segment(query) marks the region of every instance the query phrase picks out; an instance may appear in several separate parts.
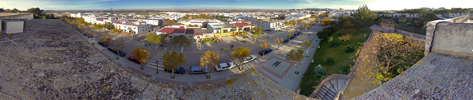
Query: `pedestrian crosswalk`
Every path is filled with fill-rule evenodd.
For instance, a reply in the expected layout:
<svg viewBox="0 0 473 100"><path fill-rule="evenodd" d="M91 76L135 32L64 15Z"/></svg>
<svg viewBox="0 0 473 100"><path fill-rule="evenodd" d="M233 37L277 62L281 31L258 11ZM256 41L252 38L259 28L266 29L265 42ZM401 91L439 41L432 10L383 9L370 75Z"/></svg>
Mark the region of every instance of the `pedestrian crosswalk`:
<svg viewBox="0 0 473 100"><path fill-rule="evenodd" d="M164 71L163 62L164 61L160 58L165 54L163 53L159 52L157 53L154 55L153 55L151 59L149 59L148 63L146 64L146 68L147 67L160 70L163 71Z"/></svg>

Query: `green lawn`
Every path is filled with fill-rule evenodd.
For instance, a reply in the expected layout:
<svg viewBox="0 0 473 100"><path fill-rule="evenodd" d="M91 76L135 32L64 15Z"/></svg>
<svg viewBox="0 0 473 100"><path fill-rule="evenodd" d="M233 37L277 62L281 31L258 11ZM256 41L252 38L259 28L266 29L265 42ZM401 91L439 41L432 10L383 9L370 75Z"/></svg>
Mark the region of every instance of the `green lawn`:
<svg viewBox="0 0 473 100"><path fill-rule="evenodd" d="M326 42L328 41L321 41L319 45L320 47L316 52L313 57L315 63L311 63L304 74L302 80L300 84L301 90L300 94L308 96L316 89L312 86L317 86L322 80L320 76L314 76L313 69L314 71L314 67L320 64L321 65L326 69L328 74L327 76L331 75L332 73L341 74L348 74L350 70L346 71L349 67L346 66L352 65L354 64L352 56L356 53L354 52L349 52L349 53L345 51L347 47L347 46L351 46L357 48L361 45L357 44L363 42L364 38L365 38L363 34L366 34L366 38L368 38L369 34L370 34L371 30L367 30L361 31L361 29L357 30L356 30L354 34L352 34L351 40L344 43L340 40L338 39L339 35L339 34L344 33L345 29L341 29L336 32L333 36L333 40L329 43ZM333 64L328 63L326 60L327 57L331 57L335 58ZM339 43L341 44L337 47L331 47L329 46L333 43ZM345 72L341 71L345 68Z"/></svg>

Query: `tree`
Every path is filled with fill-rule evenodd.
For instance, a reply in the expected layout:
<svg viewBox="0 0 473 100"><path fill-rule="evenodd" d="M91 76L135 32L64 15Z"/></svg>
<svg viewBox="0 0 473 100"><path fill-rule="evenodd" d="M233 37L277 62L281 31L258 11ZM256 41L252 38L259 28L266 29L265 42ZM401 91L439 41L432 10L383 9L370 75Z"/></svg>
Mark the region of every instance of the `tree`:
<svg viewBox="0 0 473 100"><path fill-rule="evenodd" d="M158 45L165 44L166 44L167 41L165 40L168 35L166 34L162 34L158 35L154 34L150 34L146 37L146 41L149 41L147 42L152 43L156 45L155 50L160 46Z"/></svg>
<svg viewBox="0 0 473 100"><path fill-rule="evenodd" d="M15 8L10 11L13 13L18 13L19 11L19 10Z"/></svg>
<svg viewBox="0 0 473 100"><path fill-rule="evenodd" d="M407 20L406 16L404 15L400 15L402 16L398 18L398 21L401 23L399 24L404 24Z"/></svg>
<svg viewBox="0 0 473 100"><path fill-rule="evenodd" d="M351 28L353 25L351 22L347 21L343 24L343 27L347 28Z"/></svg>
<svg viewBox="0 0 473 100"><path fill-rule="evenodd" d="M178 25L180 24L173 20L167 20L162 23L167 26L170 25Z"/></svg>
<svg viewBox="0 0 473 100"><path fill-rule="evenodd" d="M62 15L61 18L68 18L70 17L66 15Z"/></svg>
<svg viewBox="0 0 473 100"><path fill-rule="evenodd" d="M99 29L105 27L103 25L99 24L95 24L94 26L93 24L93 28L98 30Z"/></svg>
<svg viewBox="0 0 473 100"><path fill-rule="evenodd" d="M310 49L312 42L311 40L304 40L301 45L303 45L301 46L305 48L307 52L307 56L309 56L309 54L308 50Z"/></svg>
<svg viewBox="0 0 473 100"><path fill-rule="evenodd" d="M341 41L346 42L350 40L351 36L350 34L345 34L341 36L339 36L339 40L343 40Z"/></svg>
<svg viewBox="0 0 473 100"><path fill-rule="evenodd" d="M172 39L171 44L175 46L176 48L177 46L181 47L181 53L183 52L183 48L185 47L189 47L192 43L193 42L184 36L185 35L179 35L181 36L177 36Z"/></svg>
<svg viewBox="0 0 473 100"><path fill-rule="evenodd" d="M251 50L247 47L238 47L240 48L236 48L230 55L230 59L231 58L233 62L237 62L238 67L239 66L240 71L241 69L242 71L241 65L240 67L238 64L241 64L241 59L243 59L251 55ZM237 60L239 61L236 61Z"/></svg>
<svg viewBox="0 0 473 100"><path fill-rule="evenodd" d="M148 61L148 60L150 53L149 53L145 50L140 47L137 47L136 49L131 52L133 58L135 58L140 62L141 68L139 69L143 70L144 69L143 67L143 63L147 61Z"/></svg>
<svg viewBox="0 0 473 100"><path fill-rule="evenodd" d="M217 64L218 64L219 60L219 55L212 51L207 51L203 54L205 55L202 55L199 61L200 61L200 64L199 64L201 68L204 68L209 69L209 71L207 72L207 76L208 80L210 77L209 73L210 73L210 69L214 69Z"/></svg>
<svg viewBox="0 0 473 100"><path fill-rule="evenodd" d="M5 10L2 8L0 8L0 12L4 12Z"/></svg>
<svg viewBox="0 0 473 100"><path fill-rule="evenodd" d="M7 13L11 13L11 10L9 9L5 9L5 11L3 12Z"/></svg>
<svg viewBox="0 0 473 100"><path fill-rule="evenodd" d="M268 43L267 42L263 42L260 46L259 48L260 50L264 50L268 48ZM265 59L264 54L263 52L263 59Z"/></svg>
<svg viewBox="0 0 473 100"><path fill-rule="evenodd" d="M34 16L42 16L43 15L42 12L44 11L37 7L35 8L33 8L27 9L27 11L34 14ZM13 11L13 10L12 9L12 11Z"/></svg>
<svg viewBox="0 0 473 100"><path fill-rule="evenodd" d="M99 41L99 43L105 43L105 44L109 43L111 39L108 35L104 35L104 37L103 35Z"/></svg>
<svg viewBox="0 0 473 100"><path fill-rule="evenodd" d="M308 29L311 27L309 24L304 24L304 27Z"/></svg>
<svg viewBox="0 0 473 100"><path fill-rule="evenodd" d="M317 21L317 22L321 20L318 18L316 18L315 21Z"/></svg>
<svg viewBox="0 0 473 100"><path fill-rule="evenodd" d="M259 27L255 28L254 29L255 32L252 34L252 38L254 38L254 42L256 42L256 39L261 37L262 35L262 29Z"/></svg>
<svg viewBox="0 0 473 100"><path fill-rule="evenodd" d="M207 26L209 22L207 21L202 23L202 28L207 28Z"/></svg>
<svg viewBox="0 0 473 100"><path fill-rule="evenodd" d="M366 25L370 25L374 23L372 22L378 17L374 14L376 13L372 11L365 5L361 6L360 6L354 14L351 15L354 17L354 21L358 24L364 28Z"/></svg>
<svg viewBox="0 0 473 100"><path fill-rule="evenodd" d="M119 52L119 51L125 48L124 43L123 45L123 41L120 40L119 42L114 45L113 44L113 49L116 50L117 54L117 58L115 59L119 59L119 55L120 57Z"/></svg>
<svg viewBox="0 0 473 100"><path fill-rule="evenodd" d="M112 23L108 22L106 22L103 26L107 29L109 30L114 29L115 29L115 27Z"/></svg>
<svg viewBox="0 0 473 100"><path fill-rule="evenodd" d="M466 8L451 8L451 11L455 13L459 13L461 17L462 12L463 13L466 13L470 10Z"/></svg>
<svg viewBox="0 0 473 100"><path fill-rule="evenodd" d="M277 38L276 37L275 42L279 48L280 44L285 40L282 38Z"/></svg>
<svg viewBox="0 0 473 100"><path fill-rule="evenodd" d="M286 21L284 21L284 25L289 25L289 23L286 19Z"/></svg>
<svg viewBox="0 0 473 100"><path fill-rule="evenodd" d="M371 79L370 83L378 85L388 81L398 75L402 75L403 71L407 69L418 61L423 58L424 54L424 41L414 40L412 36L406 38L404 35L393 33L382 33L376 32L372 33L372 37L370 40L371 42L364 44L363 51L367 54L360 54L359 49L357 51L358 58L363 61L362 66L364 70L361 70L361 73ZM369 63L371 65L365 65ZM365 64L364 62L369 62Z"/></svg>
<svg viewBox="0 0 473 100"><path fill-rule="evenodd" d="M323 18L322 21L323 25L321 24L323 26L326 26L330 24L331 23L331 19L327 18Z"/></svg>
<svg viewBox="0 0 473 100"><path fill-rule="evenodd" d="M178 53L174 51L172 52L167 52L163 55L161 59L163 60L163 64L164 68L168 69L166 70L171 70L171 78L175 78L174 74L174 70L180 67L182 64L187 62L187 58L184 58L184 55L181 53L178 54Z"/></svg>
<svg viewBox="0 0 473 100"><path fill-rule="evenodd" d="M299 74L298 67L300 64L301 66L301 62L303 59L303 50L299 49L297 49L297 51L292 50L288 53L287 54L285 60L290 61L296 66L296 69L295 74Z"/></svg>
<svg viewBox="0 0 473 100"><path fill-rule="evenodd" d="M387 19L385 20L380 21L380 25L385 31L386 32L391 31L395 29L395 25L396 27L397 25L394 21Z"/></svg>
<svg viewBox="0 0 473 100"><path fill-rule="evenodd" d="M331 37L328 37L328 43L332 41L333 41L333 36L329 36Z"/></svg>

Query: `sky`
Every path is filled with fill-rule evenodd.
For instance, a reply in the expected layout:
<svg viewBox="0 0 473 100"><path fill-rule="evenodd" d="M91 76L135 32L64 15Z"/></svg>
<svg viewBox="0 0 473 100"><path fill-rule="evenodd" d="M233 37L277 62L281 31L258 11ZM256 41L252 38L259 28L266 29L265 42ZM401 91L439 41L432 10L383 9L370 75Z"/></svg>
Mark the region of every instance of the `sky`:
<svg viewBox="0 0 473 100"><path fill-rule="evenodd" d="M435 8L442 7L449 8L454 7L473 8L473 4L467 0L0 0L0 8L9 9L16 8L20 10L25 10L29 8L36 7L45 10L107 10L111 8L116 9L289 9L312 8L332 8L336 9L340 8L349 9L356 9L361 5L367 5L372 10L398 10L425 7Z"/></svg>

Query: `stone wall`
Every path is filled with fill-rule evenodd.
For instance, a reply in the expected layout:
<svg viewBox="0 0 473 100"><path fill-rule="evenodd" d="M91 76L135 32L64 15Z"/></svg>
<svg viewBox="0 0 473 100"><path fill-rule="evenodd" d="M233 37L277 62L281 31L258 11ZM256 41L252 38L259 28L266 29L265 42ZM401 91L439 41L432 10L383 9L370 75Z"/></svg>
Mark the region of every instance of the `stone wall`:
<svg viewBox="0 0 473 100"><path fill-rule="evenodd" d="M434 38L432 41L431 48L430 46L431 51L443 52L445 53L457 55L462 55L467 56L468 53L473 53L473 24L471 23L439 23L436 28Z"/></svg>
<svg viewBox="0 0 473 100"><path fill-rule="evenodd" d="M424 52L426 56L431 50L432 42L433 42L436 29L436 25L440 23L455 23L457 24L462 23L469 20L469 19L473 19L473 16L469 15L464 15L466 16L462 16L450 19L442 20L437 20L428 22L426 26L427 26L426 31L426 37L425 52ZM449 34L453 32L458 32L454 30L446 33L441 33L444 34ZM457 27L456 29L458 29Z"/></svg>

